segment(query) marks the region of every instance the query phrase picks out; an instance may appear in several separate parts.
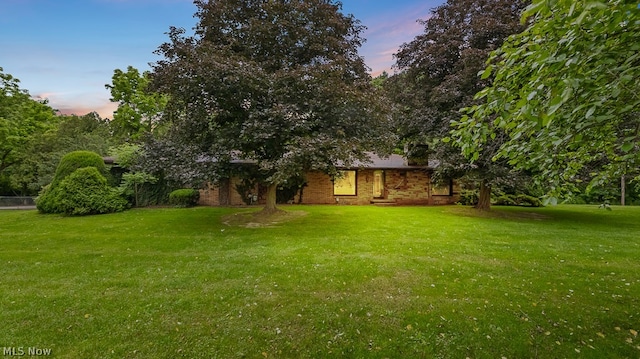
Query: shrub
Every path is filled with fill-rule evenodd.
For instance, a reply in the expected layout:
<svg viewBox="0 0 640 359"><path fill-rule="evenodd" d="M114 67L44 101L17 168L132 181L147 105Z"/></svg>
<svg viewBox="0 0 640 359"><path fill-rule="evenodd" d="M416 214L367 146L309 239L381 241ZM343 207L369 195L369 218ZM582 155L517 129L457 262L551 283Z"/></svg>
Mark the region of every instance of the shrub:
<svg viewBox="0 0 640 359"><path fill-rule="evenodd" d="M169 203L177 207L191 207L197 205L199 198L199 191L194 189L178 189L170 193L169 198Z"/></svg>
<svg viewBox="0 0 640 359"><path fill-rule="evenodd" d="M36 202L36 207L40 212L47 213L57 213L55 209L55 203L50 184L44 186L35 200Z"/></svg>
<svg viewBox="0 0 640 359"><path fill-rule="evenodd" d="M502 195L497 198L496 199L494 204L496 205L511 206L516 206L517 204L513 195L508 195L504 194L506 195Z"/></svg>
<svg viewBox="0 0 640 359"><path fill-rule="evenodd" d="M514 206L518 206L541 207L542 205L542 201L535 197L529 195L523 194L513 195L515 194L504 194L496 198L494 205Z"/></svg>
<svg viewBox="0 0 640 359"><path fill-rule="evenodd" d="M141 196L141 192L144 192L144 184L155 184L158 180L156 177L145 172L131 172L129 173L124 173L122 177L122 182L119 188L121 194L128 198L131 198L134 206L137 207L147 204L143 200L145 196Z"/></svg>
<svg viewBox="0 0 640 359"><path fill-rule="evenodd" d="M121 211L127 208L128 203L125 199L121 198L117 190L108 186L106 178L94 167L87 167L78 169L66 177L55 187L51 185L44 187L36 201L38 209L44 213L57 213L71 215L80 215L99 214L117 212Z"/></svg>
<svg viewBox="0 0 640 359"><path fill-rule="evenodd" d="M128 203L125 199L121 198L117 190L108 186L106 178L94 167L86 167L78 169L68 176L54 189L56 206L59 213L71 215L81 215L109 213L122 211L126 208Z"/></svg>
<svg viewBox="0 0 640 359"><path fill-rule="evenodd" d="M516 201L519 205L524 206L538 207L542 207L543 206L542 201L538 198L528 195L524 194L520 194L516 196Z"/></svg>
<svg viewBox="0 0 640 359"><path fill-rule="evenodd" d="M475 205L478 203L479 197L479 192L476 190L462 190L460 195L460 199L457 203L457 204L466 205Z"/></svg>
<svg viewBox="0 0 640 359"><path fill-rule="evenodd" d="M63 156L59 163L50 187L56 187L64 178L73 173L76 169L87 167L93 167L97 169L102 176L106 177L108 174L103 158L95 152L87 151L74 151Z"/></svg>

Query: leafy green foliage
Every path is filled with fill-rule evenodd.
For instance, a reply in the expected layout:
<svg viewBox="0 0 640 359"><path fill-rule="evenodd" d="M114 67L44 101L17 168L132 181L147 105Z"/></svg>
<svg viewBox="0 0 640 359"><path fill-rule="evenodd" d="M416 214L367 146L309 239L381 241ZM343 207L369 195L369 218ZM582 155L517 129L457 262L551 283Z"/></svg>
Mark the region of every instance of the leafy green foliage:
<svg viewBox="0 0 640 359"><path fill-rule="evenodd" d="M118 103L118 108L114 113L112 124L115 136L123 140L141 140L144 133L150 134L156 130L167 102L166 96L149 91L150 74L147 70L141 74L136 68L128 65L126 73L119 69L114 70L114 74L112 78L112 85L105 85L106 88L110 90L112 96L111 101Z"/></svg>
<svg viewBox="0 0 640 359"><path fill-rule="evenodd" d="M194 189L178 189L171 192L169 196L169 203L177 207L190 207L194 206L198 204L199 196L199 191Z"/></svg>
<svg viewBox="0 0 640 359"><path fill-rule="evenodd" d="M502 47L492 54L490 65L484 72L483 76L494 75L493 85L478 93L477 98L484 103L469 107L465 116L455 124L454 136L465 154L476 162L485 151L484 147L498 134L504 133L509 137L494 158L507 160L521 169L534 171L539 182L550 186L550 196L556 198L576 189L575 185L585 180L595 186L606 184L626 174L638 175L637 169L640 162L640 118L638 111L640 104L638 75L640 71L640 12L637 2L618 0L606 1L534 0L522 17L533 22L524 32L510 38Z"/></svg>
<svg viewBox="0 0 640 359"><path fill-rule="evenodd" d="M95 152L87 151L74 151L63 156L56 170L55 175L51 184L52 188L56 186L69 175L78 169L86 167L95 167L104 178L108 173L105 166L103 158Z"/></svg>
<svg viewBox="0 0 640 359"><path fill-rule="evenodd" d="M147 205L149 204L148 196L145 196L145 184L153 185L158 182L158 178L146 172L127 172L122 175L122 182L119 188L122 194L126 197L133 199L133 205L136 207Z"/></svg>
<svg viewBox="0 0 640 359"><path fill-rule="evenodd" d="M105 177L94 167L85 167L77 169L63 179L56 186L50 185L46 186L42 191L36 202L38 210L44 213L56 213L70 215L85 215L118 212L127 208L127 201L121 197L119 191L109 186Z"/></svg>
<svg viewBox="0 0 640 359"><path fill-rule="evenodd" d="M127 201L122 198L116 189L108 186L106 178L94 167L84 167L76 170L68 176L63 179L58 186L53 188L56 213L60 213L70 215L85 215L110 213L122 211L127 208Z"/></svg>
<svg viewBox="0 0 640 359"><path fill-rule="evenodd" d="M474 190L464 189L466 190L462 190L460 194L460 198L457 204L469 206L473 206L477 205L479 199L479 195L478 190Z"/></svg>
<svg viewBox="0 0 640 359"><path fill-rule="evenodd" d="M164 176L166 167L162 165L167 163L164 156L176 157L178 153L153 152L149 154L147 145L127 144L129 143L110 148L110 154L114 156L115 162L120 175L118 178L119 188L122 194L136 207L142 207L151 205L164 204L168 203L168 196L171 190L177 187L181 184L170 184L172 181ZM195 159L191 158L194 163L191 165L195 165ZM149 160L151 158L158 161Z"/></svg>
<svg viewBox="0 0 640 359"><path fill-rule="evenodd" d="M330 0L287 1L196 1L199 22L192 37L184 36L184 30L174 28L169 32L170 42L162 45L157 52L165 58L154 65L153 82L157 90L170 96L165 113L173 126L170 132L176 144L197 149L193 153L205 155L200 158L218 163L208 175L224 177L232 160L252 160L261 172L260 180L273 191L279 183L312 169L335 173L338 163L348 165L357 159L365 160L367 151L385 147L385 133L389 133L384 109L363 60L357 53L364 27L353 16L341 14L341 3ZM275 195L267 202L267 207L275 208Z"/></svg>
<svg viewBox="0 0 640 359"><path fill-rule="evenodd" d="M58 164L63 156L70 152L78 150L88 150L105 156L112 140L109 124L96 113L90 113L83 116L72 115L68 116L58 116L56 125L50 128L46 132L36 135L20 156L20 162L9 169L11 186L25 195L37 194L44 185L52 182Z"/></svg>
<svg viewBox="0 0 640 359"><path fill-rule="evenodd" d="M450 122L459 118L459 109L474 104L474 95L491 82L476 75L483 69L491 51L499 47L508 36L521 31L524 27L520 22L520 12L525 8L527 1L497 0L484 1L472 0L450 0L433 10L429 18L421 22L424 27L424 33L417 36L413 41L403 44L396 56L396 67L402 71L383 82L394 103L395 125L403 141L410 148L416 145L428 144L431 152L429 158L439 161L435 174L436 179L444 180L465 177L479 183L483 192L478 206L488 210L490 204L488 200L491 187L519 179L506 161L492 161L492 156L504 139L498 135L484 146L484 155L473 163L466 160L447 138L450 130Z"/></svg>
<svg viewBox="0 0 640 359"><path fill-rule="evenodd" d="M125 143L109 148L109 154L114 157L116 163L123 168L130 169L136 165L137 165L142 155L141 152L142 150L141 145L128 143Z"/></svg>
<svg viewBox="0 0 640 359"><path fill-rule="evenodd" d="M55 111L48 106L46 101L34 101L26 90L20 89L18 80L11 75L4 73L0 66L0 177L6 176L5 171L11 167L20 163L24 158L23 154L28 148L35 137L44 132L56 123Z"/></svg>
<svg viewBox="0 0 640 359"><path fill-rule="evenodd" d="M56 174L51 184L45 186L36 200L36 206L41 213L57 213L71 215L83 215L109 213L121 211L127 208L127 201L121 197L118 190L109 186L105 177L106 169L103 160L98 154L88 151L75 151L63 156L56 170Z"/></svg>
<svg viewBox="0 0 640 359"><path fill-rule="evenodd" d="M541 200L535 197L529 195L523 194L504 194L498 197L497 197L494 203L495 205L516 206L536 207L540 207L543 205Z"/></svg>

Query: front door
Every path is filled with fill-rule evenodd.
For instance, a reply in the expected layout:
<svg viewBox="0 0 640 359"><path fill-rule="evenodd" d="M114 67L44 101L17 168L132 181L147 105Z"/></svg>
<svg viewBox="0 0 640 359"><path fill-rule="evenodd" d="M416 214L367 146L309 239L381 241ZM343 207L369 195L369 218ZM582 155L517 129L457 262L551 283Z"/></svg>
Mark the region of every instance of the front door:
<svg viewBox="0 0 640 359"><path fill-rule="evenodd" d="M384 198L385 190L384 185L385 187L384 180L384 171L380 170L375 170L373 176L373 194L374 198Z"/></svg>

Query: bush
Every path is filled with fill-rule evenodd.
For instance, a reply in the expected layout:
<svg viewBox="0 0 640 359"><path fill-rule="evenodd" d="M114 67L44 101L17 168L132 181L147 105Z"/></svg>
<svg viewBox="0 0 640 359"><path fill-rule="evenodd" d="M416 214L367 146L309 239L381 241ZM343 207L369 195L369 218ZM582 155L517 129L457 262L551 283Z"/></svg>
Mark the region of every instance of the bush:
<svg viewBox="0 0 640 359"><path fill-rule="evenodd" d="M178 189L170 193L169 198L169 203L177 207L191 207L197 205L199 198L199 191L194 189Z"/></svg>
<svg viewBox="0 0 640 359"><path fill-rule="evenodd" d="M41 212L48 213L58 213L70 215L80 215L99 214L117 212L121 211L127 208L128 203L125 199L121 198L117 190L108 186L106 178L94 167L86 167L78 169L66 177L56 186L46 186L41 193L37 200L37 207Z"/></svg>
<svg viewBox="0 0 640 359"><path fill-rule="evenodd" d="M512 194L503 194L496 199L494 205L515 206L520 206L539 207L543 206L541 200L535 197L524 194L520 194L516 195Z"/></svg>
<svg viewBox="0 0 640 359"><path fill-rule="evenodd" d="M44 186L35 200L36 202L36 207L40 212L45 213L57 213L55 207L54 195L52 193L51 184L47 184L49 185Z"/></svg>
<svg viewBox="0 0 640 359"><path fill-rule="evenodd" d="M478 190L462 190L460 195L460 199L457 203L457 204L464 205L476 205L478 202L479 198L479 194Z"/></svg>
<svg viewBox="0 0 640 359"><path fill-rule="evenodd" d="M539 198L524 194L520 194L516 196L516 200L517 202L520 206L541 207L543 206L542 202Z"/></svg>
<svg viewBox="0 0 640 359"><path fill-rule="evenodd" d="M130 172L128 173L124 173L122 177L122 182L119 188L121 194L126 197L131 199L132 202L135 207L143 206L148 204L147 196L144 196L145 188L145 184L154 184L159 180L152 175L145 172Z"/></svg>
<svg viewBox="0 0 640 359"><path fill-rule="evenodd" d="M505 195L507 194L500 196L495 200L494 205L512 206L516 206L517 204L513 195Z"/></svg>
<svg viewBox="0 0 640 359"><path fill-rule="evenodd" d="M61 159L56 170L54 177L51 184L52 187L56 187L64 178L73 173L76 169L87 167L95 167L101 175L105 177L108 176L108 172L101 156L94 152L88 151L75 151L66 154Z"/></svg>

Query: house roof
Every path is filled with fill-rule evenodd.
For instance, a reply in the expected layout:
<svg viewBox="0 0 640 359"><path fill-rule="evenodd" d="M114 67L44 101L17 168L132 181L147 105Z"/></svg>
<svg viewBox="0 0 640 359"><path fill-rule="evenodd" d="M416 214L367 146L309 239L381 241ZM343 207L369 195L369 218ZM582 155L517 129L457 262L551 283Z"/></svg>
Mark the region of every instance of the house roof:
<svg viewBox="0 0 640 359"><path fill-rule="evenodd" d="M381 157L373 153L369 153L370 162L355 161L353 165L347 168L389 169L432 169L438 164L434 161L429 161L428 165L410 165L404 156L396 154L392 154L387 157Z"/></svg>
<svg viewBox="0 0 640 359"><path fill-rule="evenodd" d="M339 168L360 169L358 168L379 169L403 169L407 170L412 169L433 169L438 165L437 161L429 161L427 165L409 165L407 160L404 156L396 154L392 154L386 157L381 157L373 153L369 153L370 162L355 161L352 166L346 166L338 165ZM235 158L231 160L231 164L254 164L258 162L257 161ZM117 163L114 157L107 156L109 157L103 157L104 163L113 165ZM205 159L201 159L202 161L206 161Z"/></svg>

